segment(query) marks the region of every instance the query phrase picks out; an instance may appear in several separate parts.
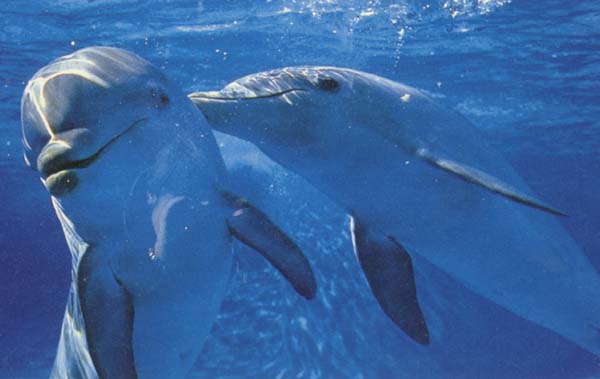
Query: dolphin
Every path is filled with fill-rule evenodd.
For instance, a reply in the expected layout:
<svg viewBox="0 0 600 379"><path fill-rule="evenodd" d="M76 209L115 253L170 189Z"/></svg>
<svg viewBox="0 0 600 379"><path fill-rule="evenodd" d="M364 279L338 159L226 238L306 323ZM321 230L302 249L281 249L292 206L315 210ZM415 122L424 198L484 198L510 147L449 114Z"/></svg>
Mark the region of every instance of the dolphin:
<svg viewBox="0 0 600 379"><path fill-rule="evenodd" d="M469 289L527 320L552 330L596 355L600 355L600 277L583 253L556 219L566 213L539 200L515 171L463 116L438 104L422 91L372 74L337 67L290 67L250 75L234 81L218 91L195 92L189 95L215 130L252 142L271 159L299 175L332 199L350 215L354 250L371 290L385 313L412 339L424 345L443 340L443 330L429 331L418 297L426 283L415 283L412 256L417 255L457 280Z"/></svg>
<svg viewBox="0 0 600 379"><path fill-rule="evenodd" d="M218 311L227 286L232 264L231 243L234 238L254 248L278 269L302 296L310 299L315 295L316 283L309 262L294 242L259 210L229 190L223 161L209 126L188 98L157 68L131 52L110 47L90 47L57 59L36 73L26 86L22 99L22 129L26 163L41 174L41 180L49 192L72 256L72 284L65 313L57 355L50 378L59 379L168 379L183 378L196 359Z"/></svg>

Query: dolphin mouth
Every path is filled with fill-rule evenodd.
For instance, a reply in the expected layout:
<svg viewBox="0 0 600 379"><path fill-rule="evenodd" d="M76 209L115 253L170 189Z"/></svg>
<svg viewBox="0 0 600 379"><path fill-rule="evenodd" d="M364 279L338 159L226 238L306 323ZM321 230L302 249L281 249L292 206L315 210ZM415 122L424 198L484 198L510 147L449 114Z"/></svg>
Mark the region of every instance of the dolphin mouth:
<svg viewBox="0 0 600 379"><path fill-rule="evenodd" d="M112 138L98 149L97 151L88 157L76 160L62 160L60 155L50 161L41 168L42 174L47 178L46 181L52 182L51 177L56 176L66 171L85 168L88 167L98 160L114 143L148 118L142 118L135 121L127 128Z"/></svg>
<svg viewBox="0 0 600 379"><path fill-rule="evenodd" d="M197 92L189 94L188 97L193 101L243 101L264 99L280 97L290 93L301 92L307 92L308 90L301 88L291 88L273 92L271 92L248 94L227 94L220 91L215 91Z"/></svg>

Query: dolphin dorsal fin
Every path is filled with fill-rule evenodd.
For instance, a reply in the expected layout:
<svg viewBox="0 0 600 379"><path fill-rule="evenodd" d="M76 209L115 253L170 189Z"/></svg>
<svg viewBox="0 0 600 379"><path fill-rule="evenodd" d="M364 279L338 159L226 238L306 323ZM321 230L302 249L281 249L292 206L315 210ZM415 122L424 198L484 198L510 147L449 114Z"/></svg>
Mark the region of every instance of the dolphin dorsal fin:
<svg viewBox="0 0 600 379"><path fill-rule="evenodd" d="M513 201L556 215L563 216L567 216L567 214L548 205L539 200L520 191L505 183L499 179L480 170L452 160L436 156L424 148L418 148L415 153L427 162L436 167L451 173L470 183L476 184L490 191L505 197Z"/></svg>
<svg viewBox="0 0 600 379"><path fill-rule="evenodd" d="M257 251L273 265L290 283L299 294L308 299L312 299L315 295L317 286L314 274L309 262L300 249L288 236L263 213L243 199L225 192L224 197L232 207L232 213L227 219L227 224L232 235L241 242Z"/></svg>

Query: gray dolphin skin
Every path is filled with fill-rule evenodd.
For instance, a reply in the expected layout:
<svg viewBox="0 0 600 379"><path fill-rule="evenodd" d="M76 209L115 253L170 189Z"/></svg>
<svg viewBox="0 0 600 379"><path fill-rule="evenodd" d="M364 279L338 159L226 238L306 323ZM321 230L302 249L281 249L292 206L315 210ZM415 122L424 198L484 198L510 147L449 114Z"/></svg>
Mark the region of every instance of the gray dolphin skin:
<svg viewBox="0 0 600 379"><path fill-rule="evenodd" d="M355 253L373 293L385 313L410 337L421 344L443 343L444 330L428 330L428 315L419 302L419 294L427 290L427 283L415 283L412 256L418 255L445 272L469 289L523 318L553 331L596 355L600 355L600 278L583 253L557 220L565 213L538 200L515 170L490 146L469 121L456 112L443 107L419 90L372 74L335 67L289 67L247 76L231 83L219 91L197 92L189 95L214 129L252 142L271 159L301 176L333 200L350 214Z"/></svg>
<svg viewBox="0 0 600 379"><path fill-rule="evenodd" d="M26 162L39 172L43 183L48 190L72 255L72 281L55 362L51 375L52 379L182 379L194 363L219 309L231 271L231 237L254 248L278 269L302 296L310 299L315 295L316 283L309 262L296 245L259 210L228 190L225 167L210 129L202 115L182 92L151 64L132 53L116 48L92 47L57 59L36 73L26 87L22 100L22 128Z"/></svg>

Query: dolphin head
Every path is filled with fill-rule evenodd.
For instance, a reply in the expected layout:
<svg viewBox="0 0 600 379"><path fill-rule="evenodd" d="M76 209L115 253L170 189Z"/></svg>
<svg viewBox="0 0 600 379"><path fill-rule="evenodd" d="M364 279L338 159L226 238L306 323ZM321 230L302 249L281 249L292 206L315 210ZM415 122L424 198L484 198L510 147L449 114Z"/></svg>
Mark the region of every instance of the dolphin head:
<svg viewBox="0 0 600 379"><path fill-rule="evenodd" d="M252 142L261 147L298 148L313 144L327 136L321 135L332 129L319 127L324 123L336 123L336 118L343 117L353 118L354 115L336 113L340 104L355 102L357 98L369 100L369 87L363 78L355 76L352 70L327 67L291 67L250 75L231 83L219 91L198 92L188 95L205 116L212 127L217 130ZM344 107L345 112L360 112L359 107Z"/></svg>
<svg viewBox="0 0 600 379"><path fill-rule="evenodd" d="M196 140L191 149L210 156L206 161L215 161L217 147L209 144L198 149L203 140L197 134L206 135L205 141L213 138L208 127L192 104L158 69L136 55L121 49L102 47L90 47L57 59L36 73L26 86L21 103L23 141L26 161L32 168L38 171L45 186L62 208L93 207L107 211L123 203L137 178L150 167L159 165L159 152L186 140Z"/></svg>

